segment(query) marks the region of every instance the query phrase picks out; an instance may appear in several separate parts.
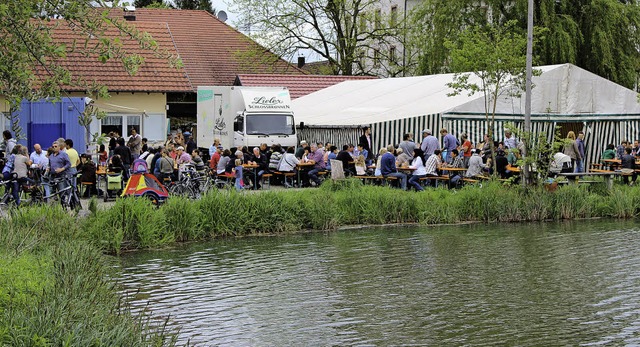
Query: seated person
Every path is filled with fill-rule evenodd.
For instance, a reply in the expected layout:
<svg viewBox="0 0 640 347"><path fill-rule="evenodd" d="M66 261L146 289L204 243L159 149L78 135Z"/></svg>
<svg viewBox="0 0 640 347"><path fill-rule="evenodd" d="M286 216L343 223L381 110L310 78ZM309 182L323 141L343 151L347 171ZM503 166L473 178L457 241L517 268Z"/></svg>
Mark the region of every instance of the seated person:
<svg viewBox="0 0 640 347"><path fill-rule="evenodd" d="M401 148L397 148L396 151L397 158L396 159L396 166L399 167L408 167L410 164L410 156L406 153L403 152L405 151Z"/></svg>
<svg viewBox="0 0 640 347"><path fill-rule="evenodd" d="M353 150L353 145L344 145L343 150L338 153L336 159L342 161L343 167L344 172L345 176L350 176L354 175L355 171L354 164L350 163L355 159L350 155Z"/></svg>
<svg viewBox="0 0 640 347"><path fill-rule="evenodd" d="M496 170L500 177L504 179L509 179L514 174L506 168L509 164L509 163L504 151L500 149L498 149L496 153Z"/></svg>
<svg viewBox="0 0 640 347"><path fill-rule="evenodd" d="M615 159L616 155L615 147L613 144L609 144L608 146L607 144L606 150L603 152L602 157L603 160L608 159Z"/></svg>
<svg viewBox="0 0 640 347"><path fill-rule="evenodd" d="M396 177L400 182L400 188L405 191L407 187L407 176L403 173L397 171L396 164L396 159L394 155L395 149L393 145L389 145L387 148L387 152L382 155L381 160L381 173L383 177Z"/></svg>
<svg viewBox="0 0 640 347"><path fill-rule="evenodd" d="M194 149L191 154L191 161L195 166L196 171L203 171L205 168L205 164L201 157L200 152L198 149Z"/></svg>
<svg viewBox="0 0 640 347"><path fill-rule="evenodd" d="M487 168L487 164L483 163L482 159L479 154L479 150L475 149L471 149L471 157L469 160L469 165L465 175L467 177L472 177L483 176L484 169Z"/></svg>
<svg viewBox="0 0 640 347"><path fill-rule="evenodd" d="M427 158L425 165L426 177L430 176L435 177L439 176L438 167L442 165L441 154L441 150L436 149L432 155ZM435 180L429 180L429 185L435 185Z"/></svg>
<svg viewBox="0 0 640 347"><path fill-rule="evenodd" d="M117 154L113 156L112 156L109 161L107 172L112 173L118 173L116 174L122 173L125 169L122 161L120 157L121 156Z"/></svg>
<svg viewBox="0 0 640 347"><path fill-rule="evenodd" d="M90 155L84 154L80 156L81 162L77 169L80 174L80 183L90 183L84 192L83 197L87 198L92 194L97 195L96 180L96 165L91 159Z"/></svg>
<svg viewBox="0 0 640 347"><path fill-rule="evenodd" d="M635 161L635 157L632 153L632 148L629 147L625 148L625 153L622 157L621 162L621 169L624 184L634 185L637 178L636 166ZM633 177L629 184L629 176Z"/></svg>

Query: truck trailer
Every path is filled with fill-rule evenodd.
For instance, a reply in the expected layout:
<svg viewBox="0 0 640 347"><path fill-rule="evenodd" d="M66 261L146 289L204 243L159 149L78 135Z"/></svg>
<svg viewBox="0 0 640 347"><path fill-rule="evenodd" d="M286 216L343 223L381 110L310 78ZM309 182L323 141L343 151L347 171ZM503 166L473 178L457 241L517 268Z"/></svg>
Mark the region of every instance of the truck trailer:
<svg viewBox="0 0 640 347"><path fill-rule="evenodd" d="M197 92L197 143L202 147L209 147L215 138L220 139L221 144L225 149L233 147L244 146L251 148L266 142L268 146L279 144L285 148L289 146L297 146L297 140L294 117L291 107L290 95L288 89L283 87L200 86Z"/></svg>

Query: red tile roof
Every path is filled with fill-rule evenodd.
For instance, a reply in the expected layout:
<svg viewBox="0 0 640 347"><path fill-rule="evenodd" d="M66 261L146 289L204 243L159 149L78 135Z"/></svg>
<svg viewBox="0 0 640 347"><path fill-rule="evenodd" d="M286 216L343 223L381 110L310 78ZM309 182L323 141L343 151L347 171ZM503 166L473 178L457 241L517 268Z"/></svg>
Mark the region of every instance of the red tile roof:
<svg viewBox="0 0 640 347"><path fill-rule="evenodd" d="M224 23L207 11L187 10L152 9L141 8L134 12L136 18L134 23L151 22L164 22L168 23L171 35L182 60L189 79L194 89L198 86L226 85L231 86L238 74L271 72L282 74L305 74L301 70L260 46L243 34ZM111 15L122 15L122 12L114 10Z"/></svg>
<svg viewBox="0 0 640 347"><path fill-rule="evenodd" d="M249 86L283 86L288 88L292 99L298 98L314 92L334 85L347 80L375 79L377 77L369 76L355 76L333 75L293 75L271 74L239 74L234 85Z"/></svg>
<svg viewBox="0 0 640 347"><path fill-rule="evenodd" d="M88 82L94 81L106 86L110 91L171 92L187 92L193 89L186 75L185 69L170 66L166 58L156 56L152 51L142 49L137 41L128 39L115 28L109 28L104 35L112 40L119 37L126 52L139 54L144 58L144 62L133 76L126 72L122 62L116 59L111 59L104 63L100 62L97 54L90 54L86 56L78 50L71 52L75 39L78 46L83 45L86 37L70 26L63 20L53 20L52 25L57 24L52 31L52 36L57 45L67 45L67 56L57 63L69 71L74 78L81 76ZM178 55L172 40L168 26L164 23L136 23L137 30L148 32L158 44L160 48L177 57ZM63 89L70 91L85 91L77 87L63 86ZM47 73L40 67L36 67L37 73L43 75ZM95 44L96 39L91 39L88 44L89 48Z"/></svg>

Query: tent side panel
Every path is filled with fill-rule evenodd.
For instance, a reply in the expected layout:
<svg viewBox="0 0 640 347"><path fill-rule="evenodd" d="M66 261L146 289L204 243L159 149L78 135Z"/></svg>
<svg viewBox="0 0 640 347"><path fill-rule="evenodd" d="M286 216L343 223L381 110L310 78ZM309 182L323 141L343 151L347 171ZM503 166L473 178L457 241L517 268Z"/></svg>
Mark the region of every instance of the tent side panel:
<svg viewBox="0 0 640 347"><path fill-rule="evenodd" d="M425 129L431 129L434 136L439 137L439 130L443 127L442 119L440 114L430 114L416 117L386 121L372 124L372 136L374 145L373 151L377 154L380 149L391 144L395 146L401 142L405 133L410 133L414 135L414 141L419 144L422 138L420 133Z"/></svg>
<svg viewBox="0 0 640 347"><path fill-rule="evenodd" d="M338 128L340 127L331 128L315 127L312 126L297 130L298 142L304 140L309 143L320 142L324 143L329 142L335 145L340 150L342 150L342 146L350 143L356 145L362 132L361 128L347 127Z"/></svg>

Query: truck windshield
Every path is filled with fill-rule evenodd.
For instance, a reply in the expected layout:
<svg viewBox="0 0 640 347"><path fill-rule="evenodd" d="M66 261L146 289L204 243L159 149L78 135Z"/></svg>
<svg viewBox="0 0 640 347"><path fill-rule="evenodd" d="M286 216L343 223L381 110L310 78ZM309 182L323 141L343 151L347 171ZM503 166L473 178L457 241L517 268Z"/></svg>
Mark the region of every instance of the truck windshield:
<svg viewBox="0 0 640 347"><path fill-rule="evenodd" d="M254 114L246 116L246 133L249 135L255 134L256 135L291 135L295 134L293 115L273 114Z"/></svg>

